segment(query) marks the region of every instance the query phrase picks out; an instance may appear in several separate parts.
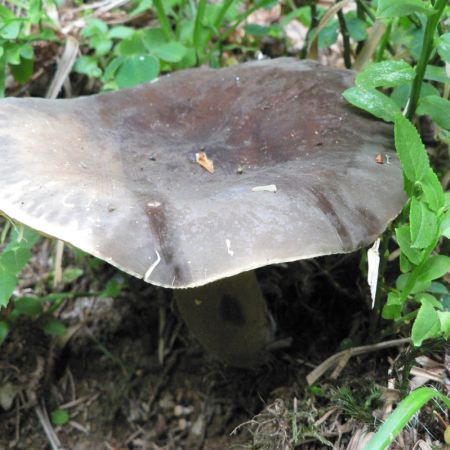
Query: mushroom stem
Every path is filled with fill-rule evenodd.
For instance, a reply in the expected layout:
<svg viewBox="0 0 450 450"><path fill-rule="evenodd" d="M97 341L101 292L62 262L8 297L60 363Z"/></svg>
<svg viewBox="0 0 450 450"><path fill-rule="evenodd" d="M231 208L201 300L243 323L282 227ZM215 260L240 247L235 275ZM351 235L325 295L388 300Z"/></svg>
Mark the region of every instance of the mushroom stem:
<svg viewBox="0 0 450 450"><path fill-rule="evenodd" d="M266 348L272 337L272 329L269 318L266 304L254 272L250 271L196 288L177 290L175 296L178 309L187 326L211 356L227 364L238 367L253 367L264 361L267 356Z"/></svg>

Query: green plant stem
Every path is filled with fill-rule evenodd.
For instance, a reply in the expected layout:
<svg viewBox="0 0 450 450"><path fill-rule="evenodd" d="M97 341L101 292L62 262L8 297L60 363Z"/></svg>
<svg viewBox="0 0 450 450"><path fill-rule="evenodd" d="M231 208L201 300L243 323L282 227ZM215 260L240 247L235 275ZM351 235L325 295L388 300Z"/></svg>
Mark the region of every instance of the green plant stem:
<svg viewBox="0 0 450 450"><path fill-rule="evenodd" d="M153 3L156 10L157 15L161 25L163 33L167 40L171 41L174 40L175 36L174 34L168 18L166 14L161 0L154 0Z"/></svg>
<svg viewBox="0 0 450 450"><path fill-rule="evenodd" d="M442 14L447 4L447 0L437 0L434 7L435 13L429 17L425 28L422 51L416 68L416 75L414 79L406 113L406 117L410 120L412 120L416 110L420 96L421 88L424 77L425 71L433 49L433 42L436 29Z"/></svg>
<svg viewBox="0 0 450 450"><path fill-rule="evenodd" d="M225 16L228 10L232 4L233 4L234 0L225 0L214 22L214 27L217 29L222 26Z"/></svg>
<svg viewBox="0 0 450 450"><path fill-rule="evenodd" d="M318 13L318 9L316 4L314 1L310 3L311 24L308 30L303 48L301 50L299 55L301 59L305 58L307 56L308 50L310 43L311 37L313 36L315 28L317 27L319 22Z"/></svg>
<svg viewBox="0 0 450 450"><path fill-rule="evenodd" d="M205 12L206 8L207 2L206 0L200 0L198 4L195 20L193 35L193 41L198 57L201 50L202 44L201 39L202 41L202 25Z"/></svg>
<svg viewBox="0 0 450 450"><path fill-rule="evenodd" d="M349 69L352 67L351 54L350 37L345 18L342 9L338 11L337 15L339 23L340 31L343 39L344 55L344 63L346 68ZM337 3L341 2L343 0L337 0Z"/></svg>

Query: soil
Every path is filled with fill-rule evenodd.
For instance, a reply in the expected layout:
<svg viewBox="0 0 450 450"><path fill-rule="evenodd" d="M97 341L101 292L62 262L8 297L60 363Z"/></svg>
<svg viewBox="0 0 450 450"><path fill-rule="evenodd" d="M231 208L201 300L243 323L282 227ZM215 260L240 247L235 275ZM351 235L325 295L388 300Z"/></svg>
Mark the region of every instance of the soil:
<svg viewBox="0 0 450 450"><path fill-rule="evenodd" d="M240 370L227 367L209 359L179 320L173 308L170 291L154 287L116 272L113 268L91 259L75 259L71 251L66 249L66 270L71 270L71 264L84 268L84 275L75 282L64 285L63 292L100 292L111 279L124 289L114 298L96 295L82 295L66 301L56 314L69 329L65 336L51 337L43 332L39 319L20 318L1 348L0 359L0 399L4 407L0 409L0 449L51 449L45 428L55 435L61 449L85 450L98 449L189 449L218 450L245 448L270 450L299 449L326 449L326 439L344 450L355 430L365 426L360 417L353 419L334 403L330 402L339 387L348 386L356 397L366 396L377 386L387 386L389 359L398 356L398 349L353 358L337 378L318 385L315 390L307 385L306 376L317 364L346 346L371 342L370 329L376 330L369 304L368 289L359 269L360 254L344 255L269 267L258 270L257 275L275 321L278 344L268 363L253 370ZM50 249L47 241L43 241L25 274L22 289L32 280L51 273ZM69 413L69 420L62 425L52 425L46 416L61 408ZM301 428L295 445L294 423ZM5 408L7 393L10 399L9 407Z"/></svg>

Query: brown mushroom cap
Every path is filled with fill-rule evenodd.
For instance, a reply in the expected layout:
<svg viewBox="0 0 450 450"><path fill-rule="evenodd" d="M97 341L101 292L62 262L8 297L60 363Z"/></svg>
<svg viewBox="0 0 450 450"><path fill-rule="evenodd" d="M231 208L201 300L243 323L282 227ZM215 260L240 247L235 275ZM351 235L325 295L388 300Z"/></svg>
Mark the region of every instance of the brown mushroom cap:
<svg viewBox="0 0 450 450"><path fill-rule="evenodd" d="M249 63L217 70L206 68L181 71L165 76L154 82L131 89L69 100L7 99L0 102L0 211L35 229L65 241L153 284L175 288L194 287L269 264L353 251L372 242L400 211L405 200L401 167L393 147L392 127L369 117L347 104L341 94L354 80L353 72L324 67L314 62L283 58ZM195 154L202 151L214 162L215 171L212 175L196 163ZM276 185L276 191L253 189L264 185ZM377 154L383 154L384 164L376 163Z"/></svg>

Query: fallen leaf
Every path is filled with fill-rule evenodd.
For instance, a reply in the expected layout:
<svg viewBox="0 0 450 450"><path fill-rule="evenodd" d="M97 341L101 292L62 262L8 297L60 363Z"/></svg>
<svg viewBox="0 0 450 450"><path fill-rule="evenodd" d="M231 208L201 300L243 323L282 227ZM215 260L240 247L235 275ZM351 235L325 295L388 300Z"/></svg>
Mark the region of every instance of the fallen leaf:
<svg viewBox="0 0 450 450"><path fill-rule="evenodd" d="M382 154L380 153L378 153L375 158L376 163L380 164L384 164L384 160Z"/></svg>
<svg viewBox="0 0 450 450"><path fill-rule="evenodd" d="M267 191L268 192L274 192L274 194L277 190L277 189L276 185L272 184L269 185L259 186L252 188L252 191L255 192Z"/></svg>

